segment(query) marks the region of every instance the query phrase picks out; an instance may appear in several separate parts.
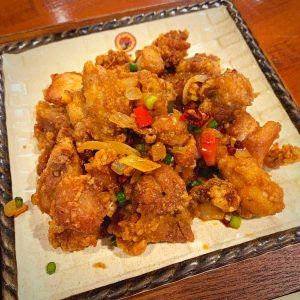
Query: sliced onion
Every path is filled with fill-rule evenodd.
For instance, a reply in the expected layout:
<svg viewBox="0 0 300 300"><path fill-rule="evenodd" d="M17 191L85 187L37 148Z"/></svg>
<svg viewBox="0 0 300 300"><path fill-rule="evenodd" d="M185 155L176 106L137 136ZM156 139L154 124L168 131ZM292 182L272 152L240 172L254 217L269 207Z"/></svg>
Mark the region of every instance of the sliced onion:
<svg viewBox="0 0 300 300"><path fill-rule="evenodd" d="M88 141L81 144L81 145L77 147L78 152L82 152L85 150L94 150L109 149L113 149L118 153L116 154L127 155L140 155L139 151L135 149L124 143L119 142L115 141L99 142L101 141Z"/></svg>
<svg viewBox="0 0 300 300"><path fill-rule="evenodd" d="M118 112L111 115L110 114L109 121L115 124L121 128L133 128L135 125L135 120L129 116L120 112Z"/></svg>
<svg viewBox="0 0 300 300"><path fill-rule="evenodd" d="M129 100L138 100L142 98L142 94L141 90L137 87L127 87L125 91L124 96Z"/></svg>
<svg viewBox="0 0 300 300"><path fill-rule="evenodd" d="M134 168L140 171L145 172L149 172L154 170L160 167L161 165L154 162L150 160L136 156L137 155L130 155L120 159L119 162L126 165Z"/></svg>
<svg viewBox="0 0 300 300"><path fill-rule="evenodd" d="M204 83L208 77L206 75L200 74L202 75L196 75L190 78L186 83L183 90L183 95L182 100L183 98L183 104L187 104L188 100L187 98L189 89L191 85L192 84L197 82L202 83Z"/></svg>
<svg viewBox="0 0 300 300"><path fill-rule="evenodd" d="M128 167L126 165L121 163L118 161L114 161L111 166L111 168L115 173L119 175L123 175L124 174L124 170Z"/></svg>

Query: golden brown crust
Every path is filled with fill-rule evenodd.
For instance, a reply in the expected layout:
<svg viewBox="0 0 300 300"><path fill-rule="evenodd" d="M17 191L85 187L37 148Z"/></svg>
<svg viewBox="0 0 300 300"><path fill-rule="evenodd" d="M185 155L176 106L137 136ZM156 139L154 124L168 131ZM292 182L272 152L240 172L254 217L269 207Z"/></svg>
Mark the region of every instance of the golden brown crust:
<svg viewBox="0 0 300 300"><path fill-rule="evenodd" d="M172 30L165 34L161 34L153 43L159 50L161 54L162 58L165 63L166 67L176 67L179 63L187 54L187 49L191 46L187 41L189 34L188 30L182 31L178 31Z"/></svg>
<svg viewBox="0 0 300 300"><path fill-rule="evenodd" d="M272 168L279 168L279 167L300 161L300 147L295 146L288 144L283 145L280 149L278 143L275 143L271 148L268 153L264 160L264 163L267 167Z"/></svg>

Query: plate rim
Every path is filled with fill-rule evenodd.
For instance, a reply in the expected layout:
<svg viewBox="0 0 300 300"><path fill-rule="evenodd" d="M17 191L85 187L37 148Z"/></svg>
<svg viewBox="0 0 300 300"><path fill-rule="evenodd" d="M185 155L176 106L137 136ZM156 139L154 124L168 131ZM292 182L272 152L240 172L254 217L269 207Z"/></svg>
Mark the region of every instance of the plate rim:
<svg viewBox="0 0 300 300"><path fill-rule="evenodd" d="M3 207L11 198L11 183L6 125L3 62L2 53L18 53L57 41L122 27L180 15L222 6L225 7L238 28L277 97L288 114L296 128L300 133L300 112L288 91L266 57L233 3L229 0L208 0L199 3L129 16L100 23L81 27L57 33L44 35L31 39L0 45L0 204L1 208L0 215L0 228L1 270L2 294L3 298L17 299L17 270L15 250L14 220L4 216ZM72 296L67 299L111 299L125 297L153 289L163 285L211 270L290 245L300 243L300 227L295 227L230 247L219 250L174 264L131 278Z"/></svg>

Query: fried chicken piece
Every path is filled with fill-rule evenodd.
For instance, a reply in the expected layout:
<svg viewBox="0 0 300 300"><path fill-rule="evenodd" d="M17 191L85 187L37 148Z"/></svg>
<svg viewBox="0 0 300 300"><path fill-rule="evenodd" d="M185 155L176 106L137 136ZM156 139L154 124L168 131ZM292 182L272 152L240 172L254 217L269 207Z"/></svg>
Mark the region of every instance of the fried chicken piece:
<svg viewBox="0 0 300 300"><path fill-rule="evenodd" d="M107 70L100 66L96 66L91 62L87 62L84 67L83 76L83 90L86 101L85 104L85 123L88 131L95 140L108 140L113 138L118 132L116 125L109 120L110 113L119 112L129 115L131 112L131 106L128 99L124 96L124 92L121 88L118 81L118 73L111 70Z"/></svg>
<svg viewBox="0 0 300 300"><path fill-rule="evenodd" d="M96 246L99 235L97 234L90 234L82 232L66 229L62 226L57 226L53 220L49 222L49 226L48 239L51 245L55 248L61 247L63 251L79 251L87 247L92 246Z"/></svg>
<svg viewBox="0 0 300 300"><path fill-rule="evenodd" d="M133 206L130 204L118 210L114 216L111 223L108 228L108 232L115 235L117 238L117 245L126 253L130 255L139 255L144 252L148 243L156 243L161 242L178 243L191 242L195 239L191 227L192 219L188 211L183 211L182 213L174 215L175 216L169 215L157 216L149 214L143 215L142 216L134 210Z"/></svg>
<svg viewBox="0 0 300 300"><path fill-rule="evenodd" d="M237 192L232 184L228 181L217 178L213 178L200 185L192 188L190 192L190 195L194 201L197 201L198 203L211 202L215 206L219 208L224 212L231 212L236 211L239 207L241 200Z"/></svg>
<svg viewBox="0 0 300 300"><path fill-rule="evenodd" d="M275 139L279 138L279 133L281 129L280 123L272 121L268 121L264 126L258 128L247 137L243 142L244 145L250 153L258 162L259 166L263 166L263 161Z"/></svg>
<svg viewBox="0 0 300 300"><path fill-rule="evenodd" d="M228 134L231 136L235 137L237 140L242 141L244 140L259 127L259 123L247 112L243 110L238 110L233 113L233 115L234 119L228 130Z"/></svg>
<svg viewBox="0 0 300 300"><path fill-rule="evenodd" d="M243 110L252 103L255 95L254 95L252 87L248 79L241 74L234 70L226 70L223 74L215 78L210 79L206 81L201 88L201 96L212 103L211 108L211 113L214 118L219 122L224 121L229 121L232 117L234 110Z"/></svg>
<svg viewBox="0 0 300 300"><path fill-rule="evenodd" d="M300 147L295 146L288 144L283 145L280 149L278 143L275 143L271 148L266 156L264 160L264 163L267 167L272 168L278 168L281 166L291 164L300 161Z"/></svg>
<svg viewBox="0 0 300 300"><path fill-rule="evenodd" d="M73 176L78 176L82 174L81 163L71 138L69 137L63 137L57 143L54 147L51 153L46 166L38 180L36 193L32 197L32 202L37 205L38 205L42 212L49 214L52 201L56 199L55 192L59 183L64 177Z"/></svg>
<svg viewBox="0 0 300 300"><path fill-rule="evenodd" d="M255 158L260 166L262 167L263 161L275 139L277 139L279 135L281 129L281 125L277 122L269 121L265 125L261 127L257 121L248 113L245 111L239 110L234 112L234 119L228 130L228 134L236 138L240 141L243 141L243 144L254 158Z"/></svg>
<svg viewBox="0 0 300 300"><path fill-rule="evenodd" d="M152 46L147 46L145 47L141 50L136 51L136 58L137 56L136 62L139 67L139 69L146 70L147 70L158 75L162 73L164 70L165 65L160 53L159 49L155 46L151 45Z"/></svg>
<svg viewBox="0 0 300 300"><path fill-rule="evenodd" d="M103 67L107 69L114 69L118 67L122 67L123 71L127 69L129 71L128 63L130 62L130 58L126 52L121 50L117 51L109 50L107 54L97 56L96 59L96 65L102 66Z"/></svg>
<svg viewBox="0 0 300 300"><path fill-rule="evenodd" d="M188 30L180 31L172 30L165 34L160 34L159 36L152 44L158 48L161 54L163 60L167 68L171 67L172 68L176 67L179 63L187 54L187 49L191 46L187 41L189 34Z"/></svg>
<svg viewBox="0 0 300 300"><path fill-rule="evenodd" d="M156 75L146 70L141 70L143 71L138 72L138 79L141 86L141 90L143 94L143 103L146 98L151 95L156 95L157 99L152 110L152 114L155 116L164 115L168 115L168 102L176 100L176 93L172 85L168 82L160 78Z"/></svg>
<svg viewBox="0 0 300 300"><path fill-rule="evenodd" d="M202 74L203 75L207 75L208 78L218 76L221 74L220 61L218 57L212 55L208 55L201 53L203 54L195 54L193 57L182 60L177 67L175 73L167 73L162 76L163 78L172 84L176 91L177 97L181 99L183 94L183 90L185 85L190 78L196 75Z"/></svg>
<svg viewBox="0 0 300 300"><path fill-rule="evenodd" d="M190 135L187 129L186 123L179 120L178 116L177 116L173 114L168 114L170 115L156 117L152 125L152 128L156 131L158 138L158 140L167 145L174 146L180 146L184 145L187 141L189 139Z"/></svg>
<svg viewBox="0 0 300 300"><path fill-rule="evenodd" d="M38 141L38 146L39 150L51 149L55 143L56 139L58 133L61 128L66 128L70 127L69 119L67 114L65 108L52 105L44 101L40 101L36 106L36 123L34 127L34 134Z"/></svg>
<svg viewBox="0 0 300 300"><path fill-rule="evenodd" d="M164 214L173 213L180 211L187 207L190 199L187 193L185 183L177 173L169 166L165 165L161 165L161 167L157 169L150 174L143 175L136 184L133 191L132 203L136 208L137 212L143 215L152 214L160 215Z"/></svg>
<svg viewBox="0 0 300 300"><path fill-rule="evenodd" d="M80 73L72 72L66 72L61 74L54 74L51 76L52 82L50 86L45 90L44 89L44 94L45 100L56 105L63 105L67 104L70 100L70 92L79 91L82 87L82 76Z"/></svg>
<svg viewBox="0 0 300 300"><path fill-rule="evenodd" d="M224 178L230 182L237 191L241 199L241 203L238 211L240 215L246 218L250 218L256 216L263 216L272 215L280 212L284 209L283 194L282 188L276 183L271 180L270 175L260 168L255 159L249 154L247 150L240 150L233 156L228 155L225 148L223 151L219 151L218 166Z"/></svg>
<svg viewBox="0 0 300 300"><path fill-rule="evenodd" d="M174 154L175 163L180 166L184 168L192 168L192 169L196 167L196 160L198 156L198 152L195 139L192 134L191 136L190 134L189 138L185 144L181 147L174 147L171 150Z"/></svg>

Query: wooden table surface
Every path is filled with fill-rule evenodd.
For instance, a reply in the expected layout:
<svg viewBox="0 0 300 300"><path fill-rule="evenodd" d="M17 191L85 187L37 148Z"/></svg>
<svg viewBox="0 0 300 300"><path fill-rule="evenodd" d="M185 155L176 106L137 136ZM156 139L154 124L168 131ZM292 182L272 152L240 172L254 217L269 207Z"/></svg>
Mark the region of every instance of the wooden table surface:
<svg viewBox="0 0 300 300"><path fill-rule="evenodd" d="M227 299L231 298L248 299L268 299L291 293L300 290L300 245L295 245L238 263L189 278L130 298L131 299ZM0 0L0 44L33 37L52 32L57 32L87 24L93 24L101 21L136 13L160 9L185 4L193 3L196 1L168 0L80 0ZM291 94L295 102L300 106L300 0L234 0L235 4L268 58L275 68Z"/></svg>

